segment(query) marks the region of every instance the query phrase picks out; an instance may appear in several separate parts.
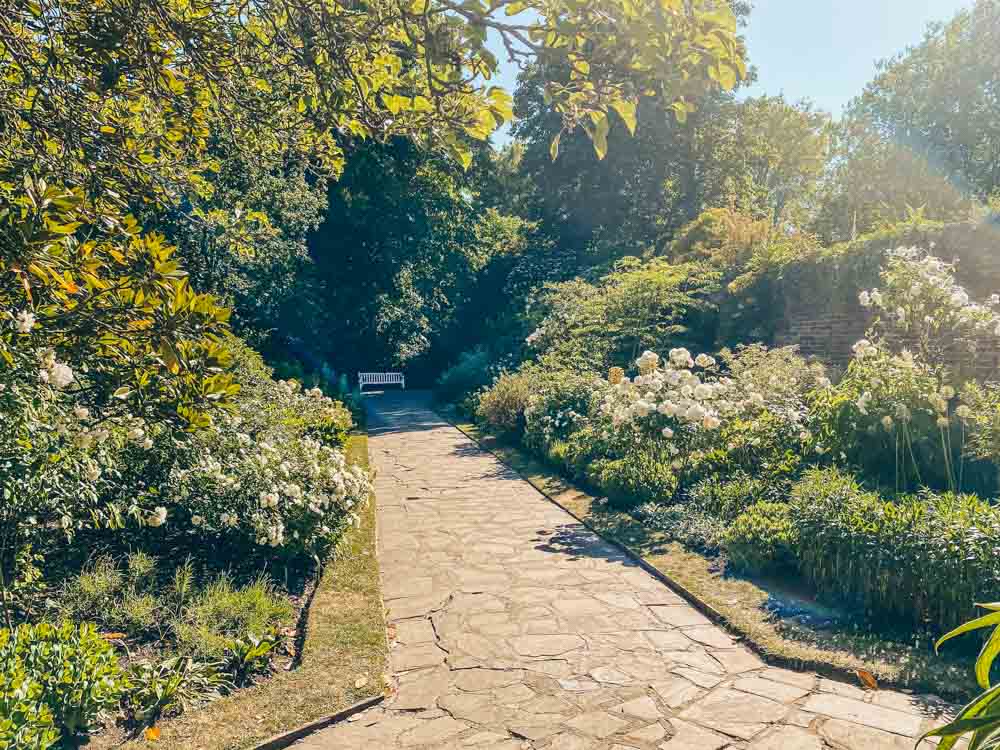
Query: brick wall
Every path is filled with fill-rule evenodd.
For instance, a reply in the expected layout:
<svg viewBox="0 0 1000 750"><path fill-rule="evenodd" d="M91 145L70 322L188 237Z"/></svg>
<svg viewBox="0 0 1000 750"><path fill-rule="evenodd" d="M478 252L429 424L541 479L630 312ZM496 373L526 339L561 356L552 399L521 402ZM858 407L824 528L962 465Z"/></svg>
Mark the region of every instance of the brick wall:
<svg viewBox="0 0 1000 750"><path fill-rule="evenodd" d="M856 298L861 289L873 285L865 282L866 274L851 274L846 270L851 264L868 265L867 280L876 283L873 276L878 260L886 248L912 244L927 249L933 243L933 252L944 260L957 262L959 280L979 300L1000 291L1000 223L987 222L955 224L932 230L915 231L902 236L881 238L863 243L834 260L824 261L809 269L809 284L802 284L803 275L787 274L776 297L785 308L778 311L774 343L778 345L798 344L802 355L818 357L839 371L845 368L851 357L851 347L866 333L872 318L870 311L860 306ZM991 335L982 338L972 362L963 363L982 380L1000 380L1000 340Z"/></svg>

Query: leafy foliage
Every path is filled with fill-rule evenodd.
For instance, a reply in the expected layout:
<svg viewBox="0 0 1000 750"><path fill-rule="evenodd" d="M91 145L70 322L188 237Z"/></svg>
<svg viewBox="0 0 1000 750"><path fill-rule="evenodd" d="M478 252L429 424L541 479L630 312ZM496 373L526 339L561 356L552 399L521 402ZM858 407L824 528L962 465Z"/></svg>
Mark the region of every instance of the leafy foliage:
<svg viewBox="0 0 1000 750"><path fill-rule="evenodd" d="M42 623L35 625L22 624L13 630L0 629L0 728L0 739L11 745L49 747L61 741L69 741L87 731L95 722L99 713L117 705L121 691L126 683L111 646L88 624L75 625L68 622L58 626Z"/></svg>

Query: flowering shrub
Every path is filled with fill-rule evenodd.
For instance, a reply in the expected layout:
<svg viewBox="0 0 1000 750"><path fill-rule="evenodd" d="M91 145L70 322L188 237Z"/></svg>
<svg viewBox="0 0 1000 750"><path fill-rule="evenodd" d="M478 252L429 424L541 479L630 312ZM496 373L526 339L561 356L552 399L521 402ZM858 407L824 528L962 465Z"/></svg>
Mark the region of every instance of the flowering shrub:
<svg viewBox="0 0 1000 750"><path fill-rule="evenodd" d="M881 274L882 288L862 291L859 296L860 304L880 312L879 326L886 332L893 331L924 361L941 368L961 364L956 355L975 352L978 340L985 335L1000 336L1000 295L994 294L985 305L972 301L967 291L956 282L954 265L913 247L901 247L887 251Z"/></svg>
<svg viewBox="0 0 1000 750"><path fill-rule="evenodd" d="M532 391L532 380L530 372L523 371L515 373L501 373L491 386L480 393L477 400L476 413L477 417L498 432L508 435L519 435L524 428L525 411L528 407Z"/></svg>
<svg viewBox="0 0 1000 750"><path fill-rule="evenodd" d="M310 437L296 436L278 428L252 434L242 431L240 422L234 419L217 431L197 436L197 445L184 455L193 462L183 462L170 473L170 508L160 506L161 517L149 517L147 522L156 527L172 516L173 522L187 525L195 535L227 537L277 549L284 555L302 554L322 558L336 541L345 525L357 521L356 508L367 500L371 486L363 469L346 465L343 453Z"/></svg>
<svg viewBox="0 0 1000 750"><path fill-rule="evenodd" d="M816 445L837 459L851 463L885 486L903 490L930 482L938 486L949 486L951 452L946 450L942 460L942 446L947 447L947 433L951 426L950 404L956 392L948 386L940 387L932 368L908 352L896 356L864 339L855 348L855 356L840 382L819 396L815 407L814 424Z"/></svg>
<svg viewBox="0 0 1000 750"><path fill-rule="evenodd" d="M535 386L524 413L525 419L525 441L528 446L543 452L556 441L563 441L589 424L592 402L599 399L606 383L594 375L562 369L539 368L532 368Z"/></svg>

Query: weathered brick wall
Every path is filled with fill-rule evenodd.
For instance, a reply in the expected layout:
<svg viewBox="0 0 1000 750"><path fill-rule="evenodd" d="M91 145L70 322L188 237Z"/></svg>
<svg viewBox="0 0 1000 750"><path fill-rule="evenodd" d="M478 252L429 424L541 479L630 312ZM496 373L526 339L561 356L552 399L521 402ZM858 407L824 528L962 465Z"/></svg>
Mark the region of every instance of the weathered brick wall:
<svg viewBox="0 0 1000 750"><path fill-rule="evenodd" d="M927 249L933 244L933 252L944 260L957 262L959 280L979 300L1000 291L1000 224L994 221L948 225L942 228L912 232L899 236L881 238L860 244L836 259L823 261L806 274L789 274L778 297L785 309L777 311L779 319L775 329L775 343L779 345L797 344L804 355L817 357L837 369L843 369L851 358L851 346L863 336L871 323L872 313L859 305L857 296L861 289L876 284L875 269L885 249L902 245L913 245ZM973 360L967 364L981 380L1000 380L1000 339L992 335L983 337ZM859 274L857 267L866 267Z"/></svg>

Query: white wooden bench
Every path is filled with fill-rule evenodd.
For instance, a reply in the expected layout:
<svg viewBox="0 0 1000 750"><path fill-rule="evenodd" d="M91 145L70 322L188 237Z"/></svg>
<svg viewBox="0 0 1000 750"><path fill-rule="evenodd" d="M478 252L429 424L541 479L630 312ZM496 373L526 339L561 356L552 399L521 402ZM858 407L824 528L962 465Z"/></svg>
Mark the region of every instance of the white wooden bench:
<svg viewBox="0 0 1000 750"><path fill-rule="evenodd" d="M402 373L385 372L381 373L365 372L359 372L358 376L359 390L363 391L364 385L400 385L405 391L405 379Z"/></svg>

